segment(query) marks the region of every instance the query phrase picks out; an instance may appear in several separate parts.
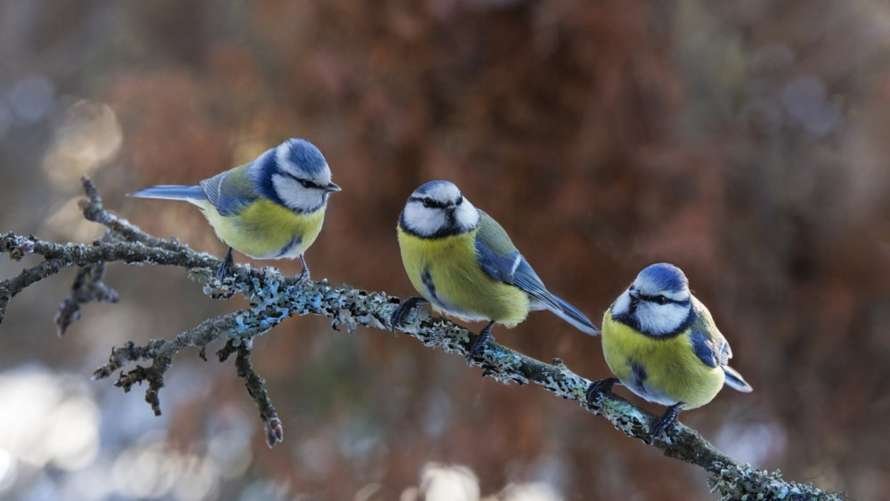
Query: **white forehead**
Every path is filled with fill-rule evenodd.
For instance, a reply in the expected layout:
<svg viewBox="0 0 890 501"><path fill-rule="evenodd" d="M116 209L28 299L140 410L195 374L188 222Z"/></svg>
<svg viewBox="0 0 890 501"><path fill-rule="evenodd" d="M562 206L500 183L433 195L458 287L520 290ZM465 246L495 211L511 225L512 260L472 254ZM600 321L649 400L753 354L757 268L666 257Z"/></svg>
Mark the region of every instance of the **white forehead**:
<svg viewBox="0 0 890 501"><path fill-rule="evenodd" d="M677 289L666 288L663 283L658 282L638 277L634 282L633 287L640 293L644 295L651 296L662 295L672 300L683 301L689 298L690 292L686 283L681 288Z"/></svg>
<svg viewBox="0 0 890 501"><path fill-rule="evenodd" d="M455 201L461 197L461 193L458 187L453 183L444 181L426 183L415 191L412 196L421 197L427 197L437 201L447 202L448 201Z"/></svg>
<svg viewBox="0 0 890 501"><path fill-rule="evenodd" d="M643 276L639 276L634 280L633 285L638 291L649 294L656 294L664 292L677 292L666 288L663 282L659 282Z"/></svg>

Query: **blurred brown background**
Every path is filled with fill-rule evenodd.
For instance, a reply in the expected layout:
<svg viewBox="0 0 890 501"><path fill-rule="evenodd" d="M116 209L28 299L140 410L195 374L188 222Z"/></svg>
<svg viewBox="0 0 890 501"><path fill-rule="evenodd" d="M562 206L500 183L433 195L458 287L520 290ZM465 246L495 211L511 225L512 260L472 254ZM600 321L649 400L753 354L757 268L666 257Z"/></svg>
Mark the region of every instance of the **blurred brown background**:
<svg viewBox="0 0 890 501"><path fill-rule="evenodd" d="M890 394L890 170L885 163L890 145L890 6L882 0L829 1L441 0L376 2L8 0L0 3L0 229L86 242L100 233L76 209L81 174L95 178L111 207L155 234L180 237L196 248L220 254L223 250L197 212L189 206L124 198L124 193L154 183L190 183L252 157L289 136L307 137L323 149L344 192L333 197L325 229L308 256L315 277L406 295L412 292L401 268L394 232L396 218L410 190L428 178L451 178L474 202L499 219L549 286L596 318L644 265L665 259L683 267L736 350L735 364L757 389L751 396L725 391L711 405L682 417L734 457L864 499L883 498L890 487ZM170 335L238 305L211 301L179 270L111 266L109 280L122 294L120 305L91 305L66 338L56 339L51 317L70 284L67 276L43 282L17 298L0 330L0 493L3 499L338 499L411 501L422 482L428 500L496 499L517 501L710 498L702 472L616 433L608 424L536 388L500 386L453 357L426 349L410 339L363 330L353 335L334 334L319 318L294 318L259 340L256 360L286 425L286 442L272 451L265 447L255 409L229 364L205 363L191 354L178 358L161 395L164 417L153 418L139 391L125 395L108 383L87 380L114 344ZM539 314L497 340L544 360L557 356L589 378L606 375L598 340L584 337L551 315ZM0 257L3 277L22 266Z"/></svg>

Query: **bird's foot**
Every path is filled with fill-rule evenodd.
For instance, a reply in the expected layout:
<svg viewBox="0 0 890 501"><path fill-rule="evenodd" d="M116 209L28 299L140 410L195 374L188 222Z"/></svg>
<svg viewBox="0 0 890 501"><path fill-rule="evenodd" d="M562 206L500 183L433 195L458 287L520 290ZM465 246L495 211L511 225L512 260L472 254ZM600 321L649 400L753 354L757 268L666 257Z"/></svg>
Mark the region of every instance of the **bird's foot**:
<svg viewBox="0 0 890 501"><path fill-rule="evenodd" d="M411 297L401 303L397 309L393 312L390 318L390 324L393 330L401 326L406 316L419 305L427 302L423 297Z"/></svg>
<svg viewBox="0 0 890 501"><path fill-rule="evenodd" d="M620 381L616 378L612 377L613 378L607 378L596 380L591 382L586 391L586 397L588 406L593 407L595 406L596 400L599 395L607 394L611 394L614 385Z"/></svg>
<svg viewBox="0 0 890 501"><path fill-rule="evenodd" d="M307 268L303 268L300 273L295 276L296 280L301 283L303 282L307 282L311 281L311 276L310 272Z"/></svg>
<svg viewBox="0 0 890 501"><path fill-rule="evenodd" d="M663 436L666 436L666 432L675 424L680 413L683 403L680 402L667 408L663 415L654 421L650 428L650 440L654 440Z"/></svg>
<svg viewBox="0 0 890 501"><path fill-rule="evenodd" d="M494 340L494 337L491 333L494 323L495 322L491 322L485 326L475 338L470 345L467 356L468 360L471 360L479 358L488 344Z"/></svg>
<svg viewBox="0 0 890 501"><path fill-rule="evenodd" d="M311 274L310 269L305 259L304 255L301 254L300 257L302 268L301 272L297 276L296 278L298 282L306 282L311 281Z"/></svg>
<svg viewBox="0 0 890 501"><path fill-rule="evenodd" d="M234 261L232 248L229 247L223 260L223 261L217 270L216 275L217 280L221 282L230 274L234 266Z"/></svg>

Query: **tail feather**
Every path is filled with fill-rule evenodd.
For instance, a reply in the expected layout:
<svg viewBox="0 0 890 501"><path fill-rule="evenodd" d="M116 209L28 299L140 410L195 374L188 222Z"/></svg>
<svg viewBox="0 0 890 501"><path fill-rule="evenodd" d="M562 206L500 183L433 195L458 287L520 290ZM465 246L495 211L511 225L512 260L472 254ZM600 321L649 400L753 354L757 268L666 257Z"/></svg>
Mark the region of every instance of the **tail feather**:
<svg viewBox="0 0 890 501"><path fill-rule="evenodd" d="M133 193L128 196L139 198L158 199L188 201L192 201L207 200L206 196L202 188L197 185L192 186L180 185L158 185L143 189Z"/></svg>
<svg viewBox="0 0 890 501"><path fill-rule="evenodd" d="M745 393L749 393L753 391L753 389L740 373L734 369L728 366L723 366L722 368L725 374L725 384L735 390Z"/></svg>
<svg viewBox="0 0 890 501"><path fill-rule="evenodd" d="M582 313L576 308L562 299L550 293L549 301L544 304L550 311L564 320L580 331L591 336L595 336L599 334L599 329Z"/></svg>

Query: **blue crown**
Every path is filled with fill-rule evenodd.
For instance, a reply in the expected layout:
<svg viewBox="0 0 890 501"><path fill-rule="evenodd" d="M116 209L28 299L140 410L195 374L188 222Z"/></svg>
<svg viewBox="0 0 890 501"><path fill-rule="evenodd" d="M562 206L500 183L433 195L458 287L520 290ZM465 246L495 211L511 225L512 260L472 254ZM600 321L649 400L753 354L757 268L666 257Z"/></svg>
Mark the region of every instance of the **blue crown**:
<svg viewBox="0 0 890 501"><path fill-rule="evenodd" d="M639 273L638 279L652 285L658 290L673 292L678 292L688 288L688 280L683 271L674 265L669 263L657 263L648 266Z"/></svg>
<svg viewBox="0 0 890 501"><path fill-rule="evenodd" d="M422 194L428 194L434 191L439 190L445 190L451 188L459 191L456 185L450 181L444 180L432 180L424 183L418 187L415 191L415 193Z"/></svg>
<svg viewBox="0 0 890 501"><path fill-rule="evenodd" d="M324 169L327 163L320 150L310 142L304 139L297 138L293 138L288 140L283 144L287 146L286 158L291 162L311 176L318 174Z"/></svg>

